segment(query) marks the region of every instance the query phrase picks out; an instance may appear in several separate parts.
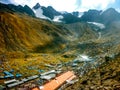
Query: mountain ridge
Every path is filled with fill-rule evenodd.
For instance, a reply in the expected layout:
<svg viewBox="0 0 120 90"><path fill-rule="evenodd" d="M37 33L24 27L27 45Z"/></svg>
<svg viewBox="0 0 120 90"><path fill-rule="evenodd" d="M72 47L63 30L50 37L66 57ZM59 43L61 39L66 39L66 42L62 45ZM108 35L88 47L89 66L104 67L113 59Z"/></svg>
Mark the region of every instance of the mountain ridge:
<svg viewBox="0 0 120 90"><path fill-rule="evenodd" d="M81 16L81 12L75 11L74 11L71 13L65 12L67 13L62 13L58 11L57 11L51 6L46 7L42 6L38 3L37 2L35 6L33 6L32 10L29 6L25 5L24 7L20 5L16 6L11 4L8 4L8 5L0 3L1 5L0 4L1 8L3 8L8 10L10 9L16 12L25 13L31 16L37 17L39 18L46 19L57 22L57 21L59 22L68 23L83 22L95 22L102 23L107 25L113 22L114 21L120 21L120 13L118 12L113 8L109 8L104 11L100 10L91 9L87 11L85 11Z"/></svg>
<svg viewBox="0 0 120 90"><path fill-rule="evenodd" d="M0 11L8 10L6 11L9 11L18 12L27 14L31 16L35 17L35 13L33 11L29 6L25 5L24 7L20 5L17 6L12 4L6 4L0 3L0 8L1 6Z"/></svg>
<svg viewBox="0 0 120 90"><path fill-rule="evenodd" d="M109 8L104 11L100 10L91 9L87 11L84 12L83 15L80 15L81 13L82 12L74 11L70 13L66 12L64 13L60 13L60 12L55 10L53 7L49 6L47 7L46 9L44 6L43 15L46 15L44 16L48 17L52 20L53 20L55 16L59 16L60 15L64 17L61 19L59 19L65 23L69 23L82 22L96 22L106 24L106 25L112 23L113 21L117 21L120 20L120 13L119 13L113 8ZM34 7L38 5L38 4L40 5L38 2ZM48 7L51 7L52 8L51 11ZM53 13L53 11L57 13L58 14ZM44 12L45 9L45 14ZM71 20L72 19L74 20Z"/></svg>

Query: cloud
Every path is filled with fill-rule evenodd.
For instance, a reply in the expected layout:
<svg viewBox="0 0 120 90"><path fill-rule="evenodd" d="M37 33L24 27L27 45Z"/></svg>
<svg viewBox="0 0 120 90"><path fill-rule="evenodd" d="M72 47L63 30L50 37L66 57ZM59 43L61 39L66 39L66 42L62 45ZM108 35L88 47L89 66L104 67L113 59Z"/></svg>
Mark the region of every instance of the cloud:
<svg viewBox="0 0 120 90"><path fill-rule="evenodd" d="M76 2L81 1L80 5L78 2L77 6L78 4L78 10L81 11L85 11L89 9L97 9L101 10L102 8L102 10L107 8L109 4L114 3L116 1L114 0L76 0L78 1Z"/></svg>

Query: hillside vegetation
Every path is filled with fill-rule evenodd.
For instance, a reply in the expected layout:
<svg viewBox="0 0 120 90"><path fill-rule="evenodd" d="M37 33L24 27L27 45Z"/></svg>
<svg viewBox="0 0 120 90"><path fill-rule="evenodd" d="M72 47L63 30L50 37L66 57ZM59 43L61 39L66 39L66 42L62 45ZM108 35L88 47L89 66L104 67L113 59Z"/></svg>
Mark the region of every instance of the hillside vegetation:
<svg viewBox="0 0 120 90"><path fill-rule="evenodd" d="M104 63L100 66L96 68L91 70L83 76L81 77L79 77L79 81L73 85L66 88L65 90L120 90L120 64L119 66L120 60L120 53L116 55L114 59L107 58L104 60L108 61Z"/></svg>
<svg viewBox="0 0 120 90"><path fill-rule="evenodd" d="M52 48L53 48L57 47L58 43L59 45L63 45L65 43L67 34L71 34L70 33L66 28L62 29L60 26L59 28L50 22L44 20L36 19L38 18L33 18L27 15L19 14L14 13L0 12L0 39L0 52L9 51L34 51L43 52L42 49L49 48L52 46Z"/></svg>

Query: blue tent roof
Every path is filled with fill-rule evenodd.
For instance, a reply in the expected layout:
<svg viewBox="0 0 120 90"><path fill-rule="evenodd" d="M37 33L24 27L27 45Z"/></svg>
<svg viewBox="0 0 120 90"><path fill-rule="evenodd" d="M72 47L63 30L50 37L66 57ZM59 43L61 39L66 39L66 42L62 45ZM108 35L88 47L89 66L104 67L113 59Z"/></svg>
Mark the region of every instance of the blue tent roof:
<svg viewBox="0 0 120 90"><path fill-rule="evenodd" d="M13 75L8 75L4 76L4 78L13 78L15 76Z"/></svg>
<svg viewBox="0 0 120 90"><path fill-rule="evenodd" d="M7 75L11 75L11 73L7 71L2 72Z"/></svg>
<svg viewBox="0 0 120 90"><path fill-rule="evenodd" d="M17 73L16 76L16 78L22 77L22 74Z"/></svg>

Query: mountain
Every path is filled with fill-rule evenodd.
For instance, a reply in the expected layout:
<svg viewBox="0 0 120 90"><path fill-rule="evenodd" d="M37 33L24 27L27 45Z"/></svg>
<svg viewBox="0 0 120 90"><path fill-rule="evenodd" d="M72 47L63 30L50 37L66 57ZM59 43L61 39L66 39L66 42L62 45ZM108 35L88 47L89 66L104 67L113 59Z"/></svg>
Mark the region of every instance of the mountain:
<svg viewBox="0 0 120 90"><path fill-rule="evenodd" d="M79 17L79 12L77 10L76 12L72 12L72 15Z"/></svg>
<svg viewBox="0 0 120 90"><path fill-rule="evenodd" d="M75 12L70 13L73 15L80 18L83 14L83 12L73 11Z"/></svg>
<svg viewBox="0 0 120 90"><path fill-rule="evenodd" d="M36 16L40 18L47 19L58 22L71 23L77 22L80 21L78 17L79 17L79 11L77 16L77 14L74 14L78 12L69 13L65 12L67 13L62 13L58 11L57 11L51 6L46 7L42 6L41 7L39 3L37 3L33 8L34 13L35 11Z"/></svg>
<svg viewBox="0 0 120 90"><path fill-rule="evenodd" d="M37 17L42 18L48 18L46 19L50 18L48 19L53 20L55 16L57 16L61 15L61 13L55 10L53 7L49 6L48 7L40 6L40 4L38 3L33 7L33 11L34 10Z"/></svg>
<svg viewBox="0 0 120 90"><path fill-rule="evenodd" d="M75 22L77 23L72 23L66 24L66 26L65 27L72 31L72 32L74 36L73 40L74 39L73 41L75 41L75 39L79 42L81 42L93 39L97 38L97 34L98 36L97 31L96 33L92 27L91 29L91 26L89 24L85 23Z"/></svg>
<svg viewBox="0 0 120 90"><path fill-rule="evenodd" d="M33 8L33 9L37 9L41 7L39 3L37 3Z"/></svg>
<svg viewBox="0 0 120 90"><path fill-rule="evenodd" d="M24 7L20 5L17 6L12 4L8 4L8 5L0 3L0 8L1 6L0 11L8 10L6 11L11 11L11 10L15 12L18 12L27 14L31 16L35 16L34 12L33 11L29 6L25 5Z"/></svg>
<svg viewBox="0 0 120 90"><path fill-rule="evenodd" d="M43 15L44 15L50 18L50 19L54 19L54 16L57 16L62 15L54 9L52 8L54 7L49 6L46 8L47 7L42 7L43 11Z"/></svg>
<svg viewBox="0 0 120 90"><path fill-rule="evenodd" d="M102 23L106 25L108 25L115 21L120 21L120 13L118 13L114 8L110 8L104 11L92 10L88 10L86 13L85 11L83 15L80 19L82 20L80 21L89 22L95 22Z"/></svg>
<svg viewBox="0 0 120 90"><path fill-rule="evenodd" d="M86 13L85 11L82 17L81 16L81 21L90 22L98 22L100 18L100 13L103 11L93 10L88 10Z"/></svg>
<svg viewBox="0 0 120 90"><path fill-rule="evenodd" d="M120 19L120 13L117 12L114 8L110 8L104 11L100 10L91 9L87 11L83 12L74 11L70 13L66 12L65 13L61 12L60 12L56 10L51 6L46 7L42 6L38 3L36 3L35 7L34 5L32 9L28 6L27 5L23 6L19 5L18 6L11 4L6 5L1 3L0 2L1 10L0 8L1 12L3 9L3 11L5 10L9 11L13 10L14 12L18 12L27 14L31 16L32 16L36 17L34 16L44 19L46 19L57 22L69 23L82 22L94 22L103 24L107 25L111 25L109 24L115 21L119 21Z"/></svg>
<svg viewBox="0 0 120 90"><path fill-rule="evenodd" d="M67 24L67 26L61 23L56 23L48 20L44 20L34 17L30 16L32 15L27 15L25 12L17 11L18 7L25 8L26 10L29 9L28 6L23 6L25 7L20 6L8 5L0 4L2 5L2 9L0 11L0 39L0 52L9 51L20 51L25 52L23 51L34 52L49 52L50 49L51 53L53 51L61 50L62 46L66 47L67 43L72 41L71 38L72 36L72 39L76 39L75 43L79 41L80 38L82 38L85 40L87 40L87 35L89 36L89 40L90 39L96 38L96 32L95 34L87 23L85 23L83 24L78 22L79 24L75 23L77 24L73 25L72 22L77 22L72 20L73 16L74 15L68 14L64 14L67 22L71 23L72 24ZM33 8L39 8L40 5L36 5L38 6ZM51 7L47 7L52 10L53 8ZM83 34L84 34L82 37L80 36ZM74 30L77 28L77 31ZM75 36L79 36L80 37L75 37ZM15 10L13 9L14 7L15 9ZM75 38L79 38L79 39L77 39ZM16 6L17 8L15 8ZM68 22L67 20L68 18ZM68 16L70 17L67 17ZM71 20L73 21L70 21Z"/></svg>
<svg viewBox="0 0 120 90"><path fill-rule="evenodd" d="M83 12L74 11L70 13L66 12L65 13L57 11L52 7L50 6L46 7L42 6L38 3L33 7L33 11L35 12L36 16L40 18L47 19L57 22L69 23L82 22L94 22L103 24L107 25L115 21L119 21L120 19L120 13L118 13L115 9L111 8L108 9L104 11L100 10L91 9L82 13Z"/></svg>
<svg viewBox="0 0 120 90"><path fill-rule="evenodd" d="M100 17L101 20L99 21L105 24L109 24L115 21L120 21L120 13L118 13L114 8L110 8L108 9L101 14Z"/></svg>
<svg viewBox="0 0 120 90"><path fill-rule="evenodd" d="M117 12L113 9L109 9L103 12L95 10L89 10L89 11L84 13L84 15L80 18L78 17L79 13L78 12L68 13L62 13L58 12L51 7L49 5L47 8L42 6L38 3L33 7L34 9L39 11L40 9L44 12L43 14L46 18L48 17L44 15L44 13L49 13L49 19L55 20L55 17L56 15L61 15L61 17L58 18L58 16L56 18L56 20L59 20L59 18L62 18L60 19L62 22L66 23L66 25L58 23L54 23L51 21L42 20L34 17L34 18L30 16L34 15L28 12L31 12L31 9L26 5L23 7L19 5L20 6L10 5L12 4L4 5L6 4L1 4L0 12L1 28L1 35L2 35L1 47L2 45L5 51L6 47L8 50L22 50L24 49L29 51L30 50L32 51L35 47L39 46L41 47L49 45L49 43L53 42L54 46L56 42L56 44L60 44L62 42L66 42L70 40L71 42L71 38L72 36L73 40L77 39L76 40L75 42L84 40L97 38L98 32L100 31L96 31L96 28L103 29L105 30L105 32L101 31L99 32L103 32L105 37L107 37L107 34L113 30L113 26L117 28L118 24L117 25L119 18L119 13ZM110 13L114 13L112 14L117 16L113 18L111 17L109 23L112 22L111 23L110 25L106 25L108 24L104 21L108 22L107 20L109 20L107 17ZM115 23L112 23L113 21L115 22L116 21L117 26L115 26ZM106 20L103 20L100 18L105 18L106 15L106 19ZM14 38L9 40L8 38L13 38L11 37L16 37ZM100 24L105 22L105 26L102 24ZM31 40L35 40L34 39L36 38L35 42ZM24 15L26 14L30 15L28 16ZM92 21L88 23L85 23L89 21ZM101 22L102 23L95 23L96 22ZM29 34L25 33L27 32L31 33ZM19 36L23 34L23 37ZM30 37L29 35L34 35ZM44 39L41 38L44 37ZM106 29L104 28L107 27ZM115 29L118 30L120 29ZM15 33L10 33L13 32ZM54 19L53 17L54 15Z"/></svg>
<svg viewBox="0 0 120 90"><path fill-rule="evenodd" d="M80 22L80 19L76 16L71 14L71 13L67 13L62 15L63 17L61 20L66 23L71 23Z"/></svg>

